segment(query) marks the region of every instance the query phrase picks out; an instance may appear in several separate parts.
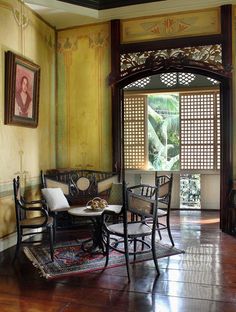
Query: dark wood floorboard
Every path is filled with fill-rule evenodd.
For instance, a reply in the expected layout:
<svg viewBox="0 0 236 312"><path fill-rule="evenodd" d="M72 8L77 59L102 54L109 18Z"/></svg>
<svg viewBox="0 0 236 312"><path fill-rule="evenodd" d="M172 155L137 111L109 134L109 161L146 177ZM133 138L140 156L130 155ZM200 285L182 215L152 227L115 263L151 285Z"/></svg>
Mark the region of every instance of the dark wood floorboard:
<svg viewBox="0 0 236 312"><path fill-rule="evenodd" d="M10 263L14 253L14 247L0 253L0 312L24 311L31 312L43 311L48 312L70 312L131 311L146 312L150 311L177 312L193 312L197 311L206 312L236 312L236 238L221 232L219 228L219 212L175 211L172 214L172 233L177 248L184 249L186 253L159 260L161 275L156 279L156 270L152 261L132 265L131 283L128 283L125 267L110 268L102 272L98 271L61 279L47 280L40 276L38 271L25 256L22 251L19 259L14 266ZM60 232L58 236L59 241L77 233L70 233ZM169 243L167 235L163 235L163 242Z"/></svg>

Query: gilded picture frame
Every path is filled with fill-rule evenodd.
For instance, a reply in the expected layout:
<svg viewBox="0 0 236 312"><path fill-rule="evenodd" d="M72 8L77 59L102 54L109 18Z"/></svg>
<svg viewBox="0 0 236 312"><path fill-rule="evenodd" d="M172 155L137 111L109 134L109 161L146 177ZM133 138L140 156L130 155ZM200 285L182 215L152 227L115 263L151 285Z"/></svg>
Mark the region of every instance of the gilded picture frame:
<svg viewBox="0 0 236 312"><path fill-rule="evenodd" d="M11 125L27 127L36 128L38 124L39 106L39 96L40 74L40 66L27 59L8 50L5 54L5 117L4 124Z"/></svg>

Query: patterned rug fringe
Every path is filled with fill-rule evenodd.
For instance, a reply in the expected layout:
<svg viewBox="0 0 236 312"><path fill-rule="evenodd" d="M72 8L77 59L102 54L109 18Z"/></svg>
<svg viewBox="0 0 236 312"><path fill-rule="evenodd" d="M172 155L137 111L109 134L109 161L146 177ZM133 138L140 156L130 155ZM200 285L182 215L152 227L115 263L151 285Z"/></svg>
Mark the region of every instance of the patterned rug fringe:
<svg viewBox="0 0 236 312"><path fill-rule="evenodd" d="M32 262L33 266L39 270L40 272L40 276L45 278L48 279L52 276L51 275L45 272L42 266L40 265L35 257L28 247L24 247L23 249L25 254L30 261Z"/></svg>

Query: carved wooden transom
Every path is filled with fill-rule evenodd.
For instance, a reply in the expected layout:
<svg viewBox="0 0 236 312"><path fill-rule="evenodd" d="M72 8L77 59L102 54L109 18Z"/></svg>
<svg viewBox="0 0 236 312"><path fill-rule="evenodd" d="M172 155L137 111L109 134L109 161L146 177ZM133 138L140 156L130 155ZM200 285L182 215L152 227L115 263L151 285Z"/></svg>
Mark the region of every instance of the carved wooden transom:
<svg viewBox="0 0 236 312"><path fill-rule="evenodd" d="M229 69L225 69L222 63L222 47L219 43L215 45L208 45L202 46L188 47L173 49L168 49L152 51L148 51L131 53L121 54L120 59L120 76L123 78L130 75L142 70L149 69L153 71L162 70L162 69L166 71L173 68L179 67L180 70L185 66L201 67L205 69L207 68L214 72L218 72L224 73Z"/></svg>

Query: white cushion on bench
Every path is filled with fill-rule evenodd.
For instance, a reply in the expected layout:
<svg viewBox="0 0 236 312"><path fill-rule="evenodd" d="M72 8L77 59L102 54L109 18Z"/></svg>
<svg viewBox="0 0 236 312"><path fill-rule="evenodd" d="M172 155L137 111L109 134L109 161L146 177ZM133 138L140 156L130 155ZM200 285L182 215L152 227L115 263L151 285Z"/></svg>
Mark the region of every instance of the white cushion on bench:
<svg viewBox="0 0 236 312"><path fill-rule="evenodd" d="M47 203L49 208L51 211L60 210L69 210L67 209L71 207L70 206L61 188L43 188L42 191L43 196L45 199Z"/></svg>

